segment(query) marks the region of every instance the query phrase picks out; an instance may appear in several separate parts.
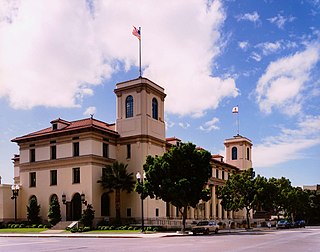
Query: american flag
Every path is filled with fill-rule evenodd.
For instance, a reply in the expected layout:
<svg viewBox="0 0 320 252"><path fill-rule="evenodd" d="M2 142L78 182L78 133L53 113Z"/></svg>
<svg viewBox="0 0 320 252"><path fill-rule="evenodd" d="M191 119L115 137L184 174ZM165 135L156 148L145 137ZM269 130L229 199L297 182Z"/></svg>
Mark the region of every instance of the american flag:
<svg viewBox="0 0 320 252"><path fill-rule="evenodd" d="M140 30L139 30L135 27L133 25L133 29L132 34L138 38L140 41L141 37L140 34Z"/></svg>

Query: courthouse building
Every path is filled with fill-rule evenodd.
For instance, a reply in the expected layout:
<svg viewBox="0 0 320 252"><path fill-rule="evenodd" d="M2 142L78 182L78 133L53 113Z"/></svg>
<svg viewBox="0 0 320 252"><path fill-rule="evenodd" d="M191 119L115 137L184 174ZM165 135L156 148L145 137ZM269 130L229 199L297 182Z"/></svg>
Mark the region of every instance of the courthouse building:
<svg viewBox="0 0 320 252"><path fill-rule="evenodd" d="M70 122L59 118L52 121L50 127L15 138L11 140L19 145L19 154L14 156L14 183L20 185L19 195L17 199L17 219L26 221L27 215L27 205L31 198L36 198L41 207L40 214L42 220L46 222L51 198L56 197L60 203L61 208L62 220L79 220L86 203L92 205L95 211L95 221L111 218L115 218L114 193L107 193L97 181L101 178L105 166L110 165L116 161L128 164L128 171L134 174L138 172L142 173L143 165L147 156L163 155L166 150L174 145L178 145L182 142L177 138L166 138L164 115L164 105L166 95L163 88L146 78L140 78L118 83L114 91L117 97L116 112L116 122L111 124L100 121L92 117ZM243 170L252 167L251 155L252 147L251 140L239 135L225 140L225 161L222 155L212 155L212 176L206 185L212 189L212 199L205 203L199 202L197 208L188 210L188 219L193 220L206 218L223 220L244 217L223 210L216 196L216 186L223 185L233 171ZM175 219L180 217L179 213L176 208L160 200L146 198L144 202L144 215L146 223L155 221ZM139 220L141 216L141 205L140 196L135 192L127 193L121 191L121 217L128 220Z"/></svg>

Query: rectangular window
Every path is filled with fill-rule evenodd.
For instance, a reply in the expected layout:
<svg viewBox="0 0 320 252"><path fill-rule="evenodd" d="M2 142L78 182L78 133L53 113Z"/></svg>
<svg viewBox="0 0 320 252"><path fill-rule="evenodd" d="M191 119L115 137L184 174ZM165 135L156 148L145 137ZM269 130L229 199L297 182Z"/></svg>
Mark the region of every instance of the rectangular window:
<svg viewBox="0 0 320 252"><path fill-rule="evenodd" d="M127 217L131 217L131 208L127 208Z"/></svg>
<svg viewBox="0 0 320 252"><path fill-rule="evenodd" d="M29 186L32 187L36 187L36 172L30 172L29 175Z"/></svg>
<svg viewBox="0 0 320 252"><path fill-rule="evenodd" d="M159 208L157 208L156 207L155 212L156 217L159 217Z"/></svg>
<svg viewBox="0 0 320 252"><path fill-rule="evenodd" d="M109 145L107 143L103 143L103 157L108 158L109 158Z"/></svg>
<svg viewBox="0 0 320 252"><path fill-rule="evenodd" d="M51 149L51 158L52 160L56 159L56 146L54 145L50 147Z"/></svg>
<svg viewBox="0 0 320 252"><path fill-rule="evenodd" d="M129 144L127 144L127 159L130 159L131 157L131 145Z"/></svg>
<svg viewBox="0 0 320 252"><path fill-rule="evenodd" d="M216 178L219 178L219 171L220 170L216 169Z"/></svg>
<svg viewBox="0 0 320 252"><path fill-rule="evenodd" d="M35 162L35 149L30 149L30 162Z"/></svg>
<svg viewBox="0 0 320 252"><path fill-rule="evenodd" d="M225 177L225 172L226 171L222 170L222 178L224 181Z"/></svg>
<svg viewBox="0 0 320 252"><path fill-rule="evenodd" d="M57 170L51 170L50 173L50 183L51 187L53 185L57 185Z"/></svg>
<svg viewBox="0 0 320 252"><path fill-rule="evenodd" d="M80 183L80 168L73 168L73 183Z"/></svg>
<svg viewBox="0 0 320 252"><path fill-rule="evenodd" d="M74 142L73 145L73 156L76 157L74 156L79 156L79 142Z"/></svg>

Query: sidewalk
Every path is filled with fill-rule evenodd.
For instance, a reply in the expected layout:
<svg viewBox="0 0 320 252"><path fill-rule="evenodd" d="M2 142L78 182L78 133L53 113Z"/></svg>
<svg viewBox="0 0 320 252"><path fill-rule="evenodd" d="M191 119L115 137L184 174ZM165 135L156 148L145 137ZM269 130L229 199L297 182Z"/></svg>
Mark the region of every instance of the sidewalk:
<svg viewBox="0 0 320 252"><path fill-rule="evenodd" d="M167 232L145 233L122 233L124 234L118 233L72 233L66 232L63 230L49 230L51 229L38 233L25 233L21 234L17 233L0 233L0 237L55 237L78 238L155 238L179 236L192 236L192 232L188 232L184 234L177 232ZM242 229L230 229L219 230L219 234L211 234L211 236L222 234L226 235L238 233L243 232L253 232L251 233L260 232L265 232L274 230L276 229L260 228L254 228L250 230Z"/></svg>

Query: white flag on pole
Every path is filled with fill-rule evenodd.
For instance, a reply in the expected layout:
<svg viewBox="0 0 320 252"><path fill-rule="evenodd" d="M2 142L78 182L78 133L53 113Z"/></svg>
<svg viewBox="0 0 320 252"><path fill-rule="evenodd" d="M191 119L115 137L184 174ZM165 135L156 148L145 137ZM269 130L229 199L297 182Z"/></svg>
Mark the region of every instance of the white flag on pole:
<svg viewBox="0 0 320 252"><path fill-rule="evenodd" d="M235 106L234 108L233 106L232 113L238 113L238 106Z"/></svg>

